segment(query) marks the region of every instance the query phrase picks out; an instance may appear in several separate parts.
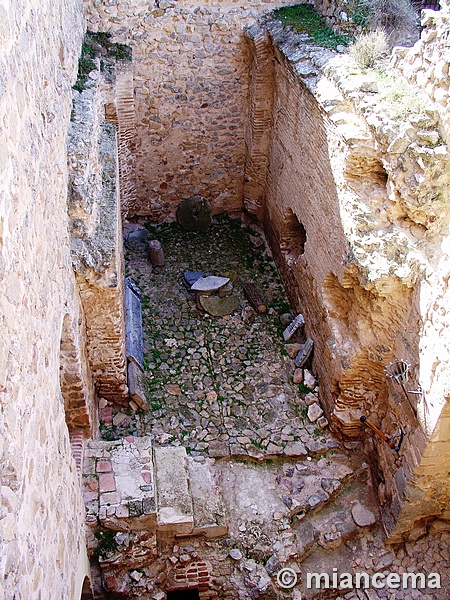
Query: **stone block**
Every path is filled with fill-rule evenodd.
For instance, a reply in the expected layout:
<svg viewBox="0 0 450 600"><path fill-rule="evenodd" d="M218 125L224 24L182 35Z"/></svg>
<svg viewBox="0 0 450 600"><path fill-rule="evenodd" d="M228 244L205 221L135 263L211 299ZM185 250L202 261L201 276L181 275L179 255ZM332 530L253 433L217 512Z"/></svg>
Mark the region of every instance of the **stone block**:
<svg viewBox="0 0 450 600"><path fill-rule="evenodd" d="M299 328L305 324L305 320L302 314L298 314L293 320L286 328L283 333L284 342L285 341L287 341L291 339L294 334Z"/></svg>
<svg viewBox="0 0 450 600"><path fill-rule="evenodd" d="M153 449L155 470L156 503L158 531L172 535L188 534L192 533L194 525L193 508L192 498L189 492L189 486L186 449L182 447L162 447Z"/></svg>
<svg viewBox="0 0 450 600"><path fill-rule="evenodd" d="M301 349L298 353L294 360L295 367L300 368L304 366L310 355L313 349L314 344L312 339L308 338L304 344L303 344Z"/></svg>
<svg viewBox="0 0 450 600"><path fill-rule="evenodd" d="M128 362L128 384L130 396L137 405L144 411L148 411L150 407L147 402L143 384L144 372L133 360Z"/></svg>
<svg viewBox="0 0 450 600"><path fill-rule="evenodd" d="M192 496L194 524L194 532L199 535L204 535L209 538L224 536L228 531L228 527L226 517L224 504L220 489L215 480L213 468L214 461L210 459L196 459L188 458L188 467L190 490Z"/></svg>
<svg viewBox="0 0 450 600"><path fill-rule="evenodd" d="M141 293L139 289L130 278L127 278L125 290L126 342L126 353L128 360L133 361L143 369L143 337L142 318Z"/></svg>

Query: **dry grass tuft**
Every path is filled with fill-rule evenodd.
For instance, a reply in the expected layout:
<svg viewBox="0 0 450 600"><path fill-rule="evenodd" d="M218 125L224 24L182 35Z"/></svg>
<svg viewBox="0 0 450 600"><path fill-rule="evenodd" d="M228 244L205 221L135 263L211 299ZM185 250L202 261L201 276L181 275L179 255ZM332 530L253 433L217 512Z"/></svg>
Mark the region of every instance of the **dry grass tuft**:
<svg viewBox="0 0 450 600"><path fill-rule="evenodd" d="M380 28L359 35L349 47L349 53L357 64L363 68L370 68L374 66L376 61L388 52L389 48L388 38L385 31Z"/></svg>

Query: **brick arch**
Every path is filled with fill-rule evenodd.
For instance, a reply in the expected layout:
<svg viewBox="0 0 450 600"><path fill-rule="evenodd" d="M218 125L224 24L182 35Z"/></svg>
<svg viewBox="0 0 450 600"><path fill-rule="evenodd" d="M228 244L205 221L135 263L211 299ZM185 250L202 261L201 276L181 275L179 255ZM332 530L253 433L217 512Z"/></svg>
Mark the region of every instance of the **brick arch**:
<svg viewBox="0 0 450 600"><path fill-rule="evenodd" d="M66 421L70 433L82 431L85 437L92 437L97 427L97 410L94 387L87 357L84 328L81 316L75 319L66 314L63 319L60 342L60 387L64 402Z"/></svg>
<svg viewBox="0 0 450 600"><path fill-rule="evenodd" d="M168 582L167 591L185 590L194 589L198 590L199 594L200 600L209 600L212 598L211 583L211 564L200 560L182 564L178 564L169 575Z"/></svg>
<svg viewBox="0 0 450 600"><path fill-rule="evenodd" d="M92 590L92 588L90 580L88 576L85 576L82 589L81 596L80 600L93 600L94 598Z"/></svg>

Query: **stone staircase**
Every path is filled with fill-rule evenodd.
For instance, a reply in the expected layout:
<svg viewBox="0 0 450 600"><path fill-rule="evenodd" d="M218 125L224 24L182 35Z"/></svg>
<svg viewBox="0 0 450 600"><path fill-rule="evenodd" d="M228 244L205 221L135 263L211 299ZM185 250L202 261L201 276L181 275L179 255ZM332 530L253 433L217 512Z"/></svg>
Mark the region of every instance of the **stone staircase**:
<svg viewBox="0 0 450 600"><path fill-rule="evenodd" d="M155 476L157 521L158 537L189 537L204 536L210 538L224 536L228 530L226 522L224 505L221 493L214 479L211 467L214 462L212 459L188 457L183 447L164 447L153 449Z"/></svg>
<svg viewBox="0 0 450 600"><path fill-rule="evenodd" d="M101 528L121 532L143 531L156 533L156 539L165 540L198 537L214 538L226 535L228 528L223 499L211 469L215 460L201 457L188 457L185 448L180 446L166 447L152 447L151 437L128 437L115 441L89 441L85 453L83 474L88 525L94 530L99 523Z"/></svg>

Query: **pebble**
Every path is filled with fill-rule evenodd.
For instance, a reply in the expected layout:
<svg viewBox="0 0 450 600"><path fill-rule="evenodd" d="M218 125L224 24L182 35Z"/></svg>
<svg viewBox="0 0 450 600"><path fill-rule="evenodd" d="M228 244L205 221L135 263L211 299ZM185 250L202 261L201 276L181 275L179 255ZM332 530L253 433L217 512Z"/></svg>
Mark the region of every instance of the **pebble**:
<svg viewBox="0 0 450 600"><path fill-rule="evenodd" d="M234 548L230 550L229 555L231 558L237 561L242 559L242 555L243 556L240 550L236 548Z"/></svg>

